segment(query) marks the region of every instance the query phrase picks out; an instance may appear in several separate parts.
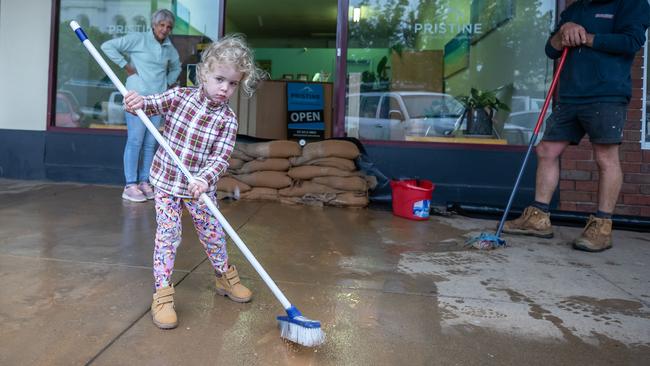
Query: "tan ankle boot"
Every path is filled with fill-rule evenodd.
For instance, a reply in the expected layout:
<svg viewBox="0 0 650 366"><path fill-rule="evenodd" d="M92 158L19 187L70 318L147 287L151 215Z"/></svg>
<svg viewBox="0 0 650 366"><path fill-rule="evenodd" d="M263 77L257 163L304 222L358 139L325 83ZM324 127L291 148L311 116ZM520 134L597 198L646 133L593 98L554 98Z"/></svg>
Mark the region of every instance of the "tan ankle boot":
<svg viewBox="0 0 650 366"><path fill-rule="evenodd" d="M612 220L608 219L598 218L592 215L591 215L580 237L575 240L573 244L574 249L592 252L600 252L608 249L612 247Z"/></svg>
<svg viewBox="0 0 650 366"><path fill-rule="evenodd" d="M519 218L505 222L502 230L504 233L530 235L545 238L553 238L553 231L550 220L550 213L546 213L536 207L530 206L527 207Z"/></svg>
<svg viewBox="0 0 650 366"><path fill-rule="evenodd" d="M151 311L154 324L161 329L172 329L178 326L177 316L174 307L173 295L175 292L173 286L169 286L157 290L153 297L153 301L151 307Z"/></svg>
<svg viewBox="0 0 650 366"><path fill-rule="evenodd" d="M232 301L243 303L250 301L253 293L250 290L240 283L240 279L237 271L235 267L231 265L227 271L227 272L220 275L218 274L216 278L216 289L219 294L223 296L228 296Z"/></svg>

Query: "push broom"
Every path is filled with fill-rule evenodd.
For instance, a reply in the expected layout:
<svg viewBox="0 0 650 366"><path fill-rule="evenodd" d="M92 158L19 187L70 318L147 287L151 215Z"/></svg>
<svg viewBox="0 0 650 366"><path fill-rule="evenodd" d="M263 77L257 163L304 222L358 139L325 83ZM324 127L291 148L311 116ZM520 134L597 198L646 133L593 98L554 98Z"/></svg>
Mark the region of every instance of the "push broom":
<svg viewBox="0 0 650 366"><path fill-rule="evenodd" d="M287 315L277 317L282 337L296 343L309 347L321 345L325 340L325 334L321 329L321 325L319 321L309 319L303 316L299 310L291 304L268 274L263 268L235 231L208 196L204 192L200 197L224 228L239 249L251 264L282 305L286 311ZM84 46L118 89L122 95L127 95L127 90L92 44L83 30L76 21L71 21L70 26ZM178 167L189 181L195 179L170 147L143 111L139 109L135 112L147 128L174 161Z"/></svg>
<svg viewBox="0 0 650 366"><path fill-rule="evenodd" d="M465 244L478 249L491 249L506 246L505 240L500 237L503 229L504 224L509 212L522 177L534 144L537 139L539 132L557 83L568 53L569 48L564 48L557 68L544 103L539 115L525 155L519 172L505 209L495 234L483 233L476 237L470 238Z"/></svg>

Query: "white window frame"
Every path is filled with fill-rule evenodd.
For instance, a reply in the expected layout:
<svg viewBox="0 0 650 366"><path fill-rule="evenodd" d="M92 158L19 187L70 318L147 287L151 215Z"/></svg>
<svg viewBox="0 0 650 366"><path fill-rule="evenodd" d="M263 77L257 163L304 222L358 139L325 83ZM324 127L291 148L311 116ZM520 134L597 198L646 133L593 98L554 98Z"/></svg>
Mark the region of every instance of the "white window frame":
<svg viewBox="0 0 650 366"><path fill-rule="evenodd" d="M643 85L641 90L643 90L643 95L641 99L641 150L650 150L650 141L646 141L649 132L647 127L648 123L646 116L647 107L646 104L648 101L648 40L645 44L643 47ZM648 38L648 32L646 29L645 35L647 40Z"/></svg>

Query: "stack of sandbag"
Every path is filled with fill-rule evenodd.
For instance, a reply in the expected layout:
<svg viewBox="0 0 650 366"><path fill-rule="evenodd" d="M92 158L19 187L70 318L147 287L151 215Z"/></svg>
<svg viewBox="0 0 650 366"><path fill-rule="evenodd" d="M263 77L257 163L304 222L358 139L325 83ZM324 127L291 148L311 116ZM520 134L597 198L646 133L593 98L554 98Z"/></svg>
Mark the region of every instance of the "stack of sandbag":
<svg viewBox="0 0 650 366"><path fill-rule="evenodd" d="M286 174L290 167L289 158L300 156L301 152L300 146L294 141L279 140L259 143L237 143L230 158L228 171L219 181L217 185L218 197L223 198L228 197L250 199L260 199L279 200L278 190L292 185L292 179Z"/></svg>
<svg viewBox="0 0 650 366"><path fill-rule="evenodd" d="M219 198L229 197L247 199L257 199L276 200L291 204L328 205L344 207L365 207L368 203L368 189L373 189L376 184L374 177L366 177L357 169L354 161L360 153L355 143L343 140L328 140L306 144L302 149L296 142L281 140L254 144L237 143L229 161L230 165L227 174L221 178L217 186Z"/></svg>
<svg viewBox="0 0 650 366"><path fill-rule="evenodd" d="M357 170L354 160L359 156L360 152L354 143L343 140L327 140L306 144L302 150L302 154L298 157L290 158L291 168L287 173L292 179L292 186L279 190L282 203L321 204L345 207L365 207L368 203L368 188L373 183Z"/></svg>

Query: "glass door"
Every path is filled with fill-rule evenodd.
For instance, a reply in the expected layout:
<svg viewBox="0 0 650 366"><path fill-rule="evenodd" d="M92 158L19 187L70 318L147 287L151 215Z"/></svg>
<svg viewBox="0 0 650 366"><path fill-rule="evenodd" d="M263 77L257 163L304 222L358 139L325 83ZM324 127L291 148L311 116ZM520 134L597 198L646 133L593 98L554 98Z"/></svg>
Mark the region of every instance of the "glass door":
<svg viewBox="0 0 650 366"><path fill-rule="evenodd" d="M267 71L269 77L259 88L254 98L248 99L241 96L237 100L232 102L240 119L240 133L255 137L277 139L295 138L303 133L319 138L331 137L334 117L333 112L334 85L336 60L337 0L298 0L276 1L254 0L226 1L225 18L225 33L243 33L254 50L258 66ZM308 91L310 95L322 98L315 106L305 107L307 113L291 114L293 108L300 108L301 99L289 100L287 90ZM290 126L295 119L302 117L309 119ZM292 93L289 97L299 95L305 93ZM291 126L305 127L300 130Z"/></svg>

